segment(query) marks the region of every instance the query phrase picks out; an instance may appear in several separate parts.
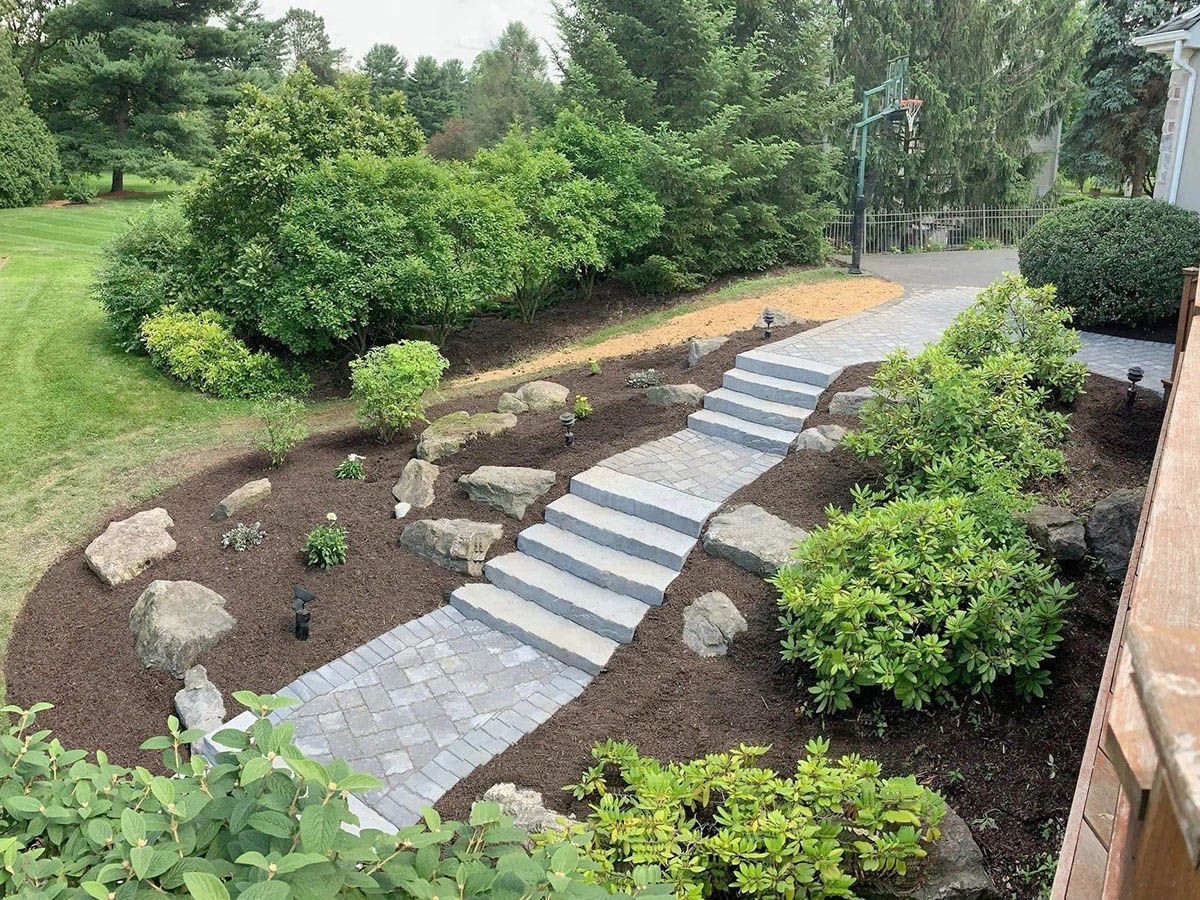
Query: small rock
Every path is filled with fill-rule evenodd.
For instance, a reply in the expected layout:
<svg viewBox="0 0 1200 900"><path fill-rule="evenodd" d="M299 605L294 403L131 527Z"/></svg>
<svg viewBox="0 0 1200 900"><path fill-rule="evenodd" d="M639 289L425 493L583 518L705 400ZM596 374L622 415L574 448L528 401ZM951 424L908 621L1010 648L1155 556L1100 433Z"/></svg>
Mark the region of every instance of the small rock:
<svg viewBox="0 0 1200 900"><path fill-rule="evenodd" d="M417 455L421 460L436 462L457 453L469 441L481 436L493 436L516 426L518 420L513 413L477 413L473 415L462 410L439 418L429 425L421 435L417 447Z"/></svg>
<svg viewBox="0 0 1200 900"><path fill-rule="evenodd" d="M1086 522L1087 542L1092 554L1099 558L1107 574L1113 578L1122 578L1126 573L1144 498L1144 488L1118 490L1096 503Z"/></svg>
<svg viewBox="0 0 1200 900"><path fill-rule="evenodd" d="M412 505L407 502L398 502L394 508L394 518L399 520L404 518L412 511Z"/></svg>
<svg viewBox="0 0 1200 900"><path fill-rule="evenodd" d="M405 465L399 480L393 489L393 496L399 502L417 508L427 508L434 502L435 496L434 485L440 473L439 467L421 459L412 459Z"/></svg>
<svg viewBox="0 0 1200 900"><path fill-rule="evenodd" d="M482 523L464 519L417 520L405 526L399 542L402 547L443 567L473 576L481 576L488 549L503 536L502 526L498 524Z"/></svg>
<svg viewBox="0 0 1200 900"><path fill-rule="evenodd" d="M1082 521L1068 508L1039 504L1022 516L1030 534L1036 543L1060 561L1070 562L1082 560L1086 552L1085 530Z"/></svg>
<svg viewBox="0 0 1200 900"><path fill-rule="evenodd" d="M696 366L702 358L717 350L730 339L726 336L719 336L708 338L691 338L688 343L687 367L691 368Z"/></svg>
<svg viewBox="0 0 1200 900"><path fill-rule="evenodd" d="M225 609L226 599L197 582L157 580L151 583L139 597L129 615L130 630L134 636L136 654L145 667L163 670L179 678L196 663L200 656L212 647L235 626L235 620Z"/></svg>
<svg viewBox="0 0 1200 900"><path fill-rule="evenodd" d="M501 413L509 413L518 414L527 412L529 409L528 405L519 397L515 393L507 392L501 396L497 406L497 411Z"/></svg>
<svg viewBox="0 0 1200 900"><path fill-rule="evenodd" d="M153 563L175 551L177 544L167 531L175 524L164 508L156 508L151 510L140 512L126 519L111 523L103 534L94 539L85 550L85 558L89 566L103 582L109 585L117 585L133 579Z"/></svg>
<svg viewBox="0 0 1200 900"><path fill-rule="evenodd" d="M860 416L863 408L867 402L877 395L875 390L867 385L852 391L836 393L831 400L829 410L830 415Z"/></svg>
<svg viewBox="0 0 1200 900"><path fill-rule="evenodd" d="M778 308L768 307L760 317L755 326L757 328L762 329L766 327L765 316L766 311L772 313L774 317L771 328L777 328L794 324L799 320L787 311Z"/></svg>
<svg viewBox="0 0 1200 900"><path fill-rule="evenodd" d="M529 411L538 412L554 410L562 406L566 401L570 393L567 387L553 382L545 381L533 381L522 386L516 391L515 396L526 405Z"/></svg>
<svg viewBox="0 0 1200 900"><path fill-rule="evenodd" d="M648 401L653 405L667 407L679 405L697 407L703 402L706 392L702 387L691 383L675 385L660 385L647 388L645 392Z"/></svg>
<svg viewBox="0 0 1200 900"><path fill-rule="evenodd" d="M209 680L204 666L198 665L190 668L184 673L184 687L174 695L174 705L184 729L199 729L207 733L211 732L220 727L225 721L226 712L221 693Z"/></svg>
<svg viewBox="0 0 1200 900"><path fill-rule="evenodd" d="M223 499L215 508L211 518L216 521L227 519L242 509L265 499L270 496L272 488L270 479L265 478L249 482L236 490Z"/></svg>
<svg viewBox="0 0 1200 900"><path fill-rule="evenodd" d="M480 797L482 801L497 803L505 816L511 817L514 821L514 825L532 835L543 833L549 831L565 831L576 821L546 807L542 795L534 790L519 788L511 783L500 783L490 788Z"/></svg>
<svg viewBox="0 0 1200 900"><path fill-rule="evenodd" d="M723 593L715 591L701 596L684 609L683 644L702 657L710 657L727 654L729 645L735 636L746 631L748 626L744 618L729 598Z"/></svg>
<svg viewBox="0 0 1200 900"><path fill-rule="evenodd" d="M522 467L482 466L472 473L461 476L458 481L463 484L472 500L483 503L512 517L519 519L523 517L529 505L546 494L555 484L557 476L553 471Z"/></svg>
<svg viewBox="0 0 1200 900"><path fill-rule="evenodd" d="M945 817L940 824L941 837L929 847L926 859L909 866L908 878L889 877L878 882L866 880L862 887L863 895L872 900L984 900L999 900L1000 896L989 877L983 857L967 825L954 810L947 808Z"/></svg>
<svg viewBox="0 0 1200 900"><path fill-rule="evenodd" d="M719 512L711 521L703 538L704 549L710 554L728 559L750 572L765 577L773 575L778 568L788 563L797 544L808 537L808 533L752 504L747 504Z"/></svg>
<svg viewBox="0 0 1200 900"><path fill-rule="evenodd" d="M792 447L793 452L806 451L812 451L822 453L830 453L839 447L847 432L845 428L832 423L802 430Z"/></svg>

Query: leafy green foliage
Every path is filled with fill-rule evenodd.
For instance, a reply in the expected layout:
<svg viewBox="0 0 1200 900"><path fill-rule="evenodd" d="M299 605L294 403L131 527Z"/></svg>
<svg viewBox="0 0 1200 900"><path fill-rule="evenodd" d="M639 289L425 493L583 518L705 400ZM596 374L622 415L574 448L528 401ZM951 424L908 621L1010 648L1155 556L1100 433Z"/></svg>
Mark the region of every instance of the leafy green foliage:
<svg viewBox="0 0 1200 900"><path fill-rule="evenodd" d="M619 280L631 286L640 292L652 295L663 295L691 291L701 287L702 279L696 276L683 273L674 261L662 255L654 254L638 263L625 266L616 273Z"/></svg>
<svg viewBox="0 0 1200 900"><path fill-rule="evenodd" d="M590 416L594 411L593 406L588 398L583 395L577 395L574 400L573 405L573 413L577 419L584 419Z"/></svg>
<svg viewBox="0 0 1200 900"><path fill-rule="evenodd" d="M56 145L44 122L29 109L29 100L17 69L12 60L8 39L0 36L0 159L5 160L0 170L0 208L26 206L40 202L48 197L52 181L58 169L58 154Z"/></svg>
<svg viewBox="0 0 1200 900"><path fill-rule="evenodd" d="M475 147L488 147L501 140L515 124L525 132L551 119L557 90L548 75L547 61L536 39L521 21L513 21L489 48L480 53L474 63L468 79L462 111Z"/></svg>
<svg viewBox="0 0 1200 900"><path fill-rule="evenodd" d="M1182 286L1182 268L1200 263L1200 217L1194 212L1150 199L1131 200L1112 198L1085 201L1062 207L1041 219L1024 239L1019 250L1022 274L1034 285L1054 284L1060 301L1073 310L1082 325L1157 323L1176 315Z"/></svg>
<svg viewBox="0 0 1200 900"><path fill-rule="evenodd" d="M403 341L372 350L364 356L351 362L352 398L356 403L358 418L365 428L376 430L384 442L390 441L398 431L424 418L424 394L439 383L448 362L431 343L419 341Z"/></svg>
<svg viewBox="0 0 1200 900"><path fill-rule="evenodd" d="M883 496L860 491L852 512L831 511L828 525L813 532L798 550L795 564L780 569L772 581L780 590L783 659L803 664L818 679L809 687L819 711L848 709L863 688L876 688L893 695L907 707L916 708L963 693L989 692L999 678L1012 678L1017 692L1025 697L1042 696L1050 676L1043 668L1062 638L1062 611L1073 592L1056 581L1029 538L1014 536L1003 547L970 510L965 496L901 497L873 507Z"/></svg>
<svg viewBox="0 0 1200 900"><path fill-rule="evenodd" d="M171 375L200 390L222 398L258 398L309 390L307 379L291 372L276 358L264 352L253 352L234 336L218 315L209 312L193 313L168 308L146 319L141 326L142 339L152 360Z"/></svg>
<svg viewBox="0 0 1200 900"><path fill-rule="evenodd" d="M362 481L366 479L366 473L363 456L353 453L348 455L344 461L335 469L334 477L340 480L355 480Z"/></svg>
<svg viewBox="0 0 1200 900"><path fill-rule="evenodd" d="M258 448L270 454L272 468L281 466L290 452L309 435L309 429L304 420L305 406L300 400L290 397L284 397L265 401L258 406L257 413L261 422L261 429L257 443Z"/></svg>
<svg viewBox="0 0 1200 900"><path fill-rule="evenodd" d="M67 181L63 190L64 199L74 205L87 205L96 199L98 192L86 176L77 174L71 176Z"/></svg>
<svg viewBox="0 0 1200 900"><path fill-rule="evenodd" d="M599 865L599 878L614 885L632 885L662 878L674 885L679 899L721 896L832 898L858 896L853 887L891 876L902 876L940 834L938 826L945 813L944 800L911 777L883 779L879 763L852 755L831 761L827 740L811 740L791 779L754 765L768 748L746 746L686 763L664 763L640 755L633 744L608 741L597 745L592 754L596 762L571 789L577 798L594 801L586 823L584 853Z"/></svg>
<svg viewBox="0 0 1200 900"><path fill-rule="evenodd" d="M338 524L336 514L329 513L325 524L316 526L306 537L301 553L309 567L319 567L325 570L345 563L349 546L349 534L346 528Z"/></svg>

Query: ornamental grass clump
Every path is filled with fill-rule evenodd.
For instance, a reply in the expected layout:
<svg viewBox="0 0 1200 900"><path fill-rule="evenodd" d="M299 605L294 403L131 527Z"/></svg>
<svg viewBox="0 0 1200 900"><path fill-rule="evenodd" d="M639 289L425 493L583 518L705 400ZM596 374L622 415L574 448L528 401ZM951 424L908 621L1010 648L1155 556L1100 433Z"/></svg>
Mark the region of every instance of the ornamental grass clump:
<svg viewBox="0 0 1200 900"><path fill-rule="evenodd" d="M726 896L831 898L860 896L854 887L903 877L911 864L925 857L927 847L941 835L938 826L945 814L945 801L911 777L882 778L879 763L853 755L830 760L828 740L810 740L792 778L755 765L768 748L746 746L686 763L664 763L641 755L631 743L609 741L597 745L591 753L596 762L569 791L593 804L582 833L584 854L600 867L596 877L614 887L661 879L675 886L675 896L684 900Z"/></svg>
<svg viewBox="0 0 1200 900"><path fill-rule="evenodd" d="M1010 680L1021 697L1042 697L1050 676L1045 668L1062 636L1064 606L1073 596L1073 589L1058 582L1027 536L1014 534L1002 543L971 511L967 497L901 497L876 505L882 497L858 490L851 512L831 511L828 525L813 532L797 551L796 563L782 568L772 580L780 591L782 658L802 665L818 712L848 709L866 688L891 694L906 707L917 708L966 694L990 693L997 680Z"/></svg>

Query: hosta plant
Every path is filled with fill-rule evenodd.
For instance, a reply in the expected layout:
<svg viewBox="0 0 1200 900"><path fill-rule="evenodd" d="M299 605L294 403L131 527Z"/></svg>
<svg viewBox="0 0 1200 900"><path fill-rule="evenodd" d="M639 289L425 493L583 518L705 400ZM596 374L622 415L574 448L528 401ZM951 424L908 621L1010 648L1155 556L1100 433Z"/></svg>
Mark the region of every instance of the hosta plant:
<svg viewBox="0 0 1200 900"><path fill-rule="evenodd" d="M328 513L326 523L318 526L309 533L301 552L308 566L321 568L326 570L345 563L349 544L348 530L337 523L337 516L333 513Z"/></svg>
<svg viewBox="0 0 1200 900"><path fill-rule="evenodd" d="M876 505L883 497L859 490L852 512L830 511L828 525L813 532L798 548L796 562L781 569L772 580L780 591L782 658L799 664L819 712L850 708L864 689L890 693L906 707L915 708L959 695L989 692L998 680L1008 680L1022 697L1042 696L1050 677L1045 667L1062 637L1062 612L1074 591L1056 580L1028 538L1015 536L1002 546L970 510L965 497L902 497Z"/></svg>
<svg viewBox="0 0 1200 900"><path fill-rule="evenodd" d="M357 480L362 481L366 479L366 474L364 462L364 458L360 455L351 453L346 458L335 470L334 474L336 479L343 480Z"/></svg>
<svg viewBox="0 0 1200 900"><path fill-rule="evenodd" d="M911 864L926 856L926 848L938 838L945 807L941 798L909 777L882 778L879 763L853 755L831 760L827 740L810 740L791 778L755 765L768 748L746 746L686 763L665 763L640 755L633 744L608 741L593 748L595 763L570 790L593 805L582 834L586 856L599 865L599 877L613 885L632 885L651 866L676 887L676 897L697 900L704 897L823 898L860 896L855 886L903 876Z"/></svg>

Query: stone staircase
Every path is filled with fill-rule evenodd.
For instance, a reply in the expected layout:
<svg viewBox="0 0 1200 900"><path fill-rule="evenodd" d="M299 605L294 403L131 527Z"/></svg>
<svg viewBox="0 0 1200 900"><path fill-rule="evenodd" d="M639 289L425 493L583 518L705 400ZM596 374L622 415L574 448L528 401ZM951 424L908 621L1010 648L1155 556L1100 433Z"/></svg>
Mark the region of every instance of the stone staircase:
<svg viewBox="0 0 1200 900"><path fill-rule="evenodd" d="M601 672L619 645L630 641L649 607L659 605L700 536L707 519L729 495L786 455L823 392L840 373L840 368L760 349L738 355L735 369L725 373L722 387L706 395L702 409L688 416L688 431L644 447L634 475L619 454L573 477L569 493L547 506L544 521L518 534L517 551L489 561L485 566L486 582L467 584L452 593L449 603L462 614L518 639L560 661L591 674ZM686 445L686 458L674 448Z"/></svg>

